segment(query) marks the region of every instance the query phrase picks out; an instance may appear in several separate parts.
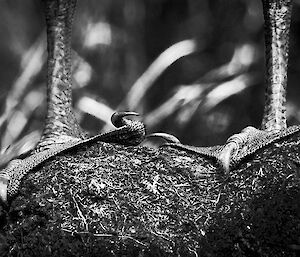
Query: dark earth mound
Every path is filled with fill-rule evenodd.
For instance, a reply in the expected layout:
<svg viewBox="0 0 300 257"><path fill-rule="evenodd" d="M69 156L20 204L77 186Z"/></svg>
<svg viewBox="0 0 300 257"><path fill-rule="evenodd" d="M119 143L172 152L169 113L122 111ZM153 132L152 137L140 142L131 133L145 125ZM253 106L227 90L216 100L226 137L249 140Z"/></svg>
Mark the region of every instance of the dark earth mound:
<svg viewBox="0 0 300 257"><path fill-rule="evenodd" d="M102 143L87 146L56 157L37 168L24 180L19 196L12 200L9 208L0 207L0 256L187 256L297 256L300 252L300 133L275 143L251 156L234 170L227 174L213 160L197 157L193 154L166 148L157 150L141 147L126 147Z"/></svg>

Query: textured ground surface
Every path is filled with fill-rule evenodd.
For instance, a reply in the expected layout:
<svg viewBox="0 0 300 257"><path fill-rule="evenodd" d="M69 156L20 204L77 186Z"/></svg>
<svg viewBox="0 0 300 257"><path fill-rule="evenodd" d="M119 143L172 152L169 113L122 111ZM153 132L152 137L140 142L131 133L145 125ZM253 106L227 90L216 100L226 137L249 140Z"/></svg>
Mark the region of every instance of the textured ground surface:
<svg viewBox="0 0 300 257"><path fill-rule="evenodd" d="M274 256L295 256L300 253L300 135L295 135L282 142L278 142L267 148L258 152L227 175L211 160L207 160L180 151L164 149L159 151L140 147L125 147L107 144L94 145L56 157L31 173L24 182L19 196L12 201L10 208L6 210L0 207L0 256Z"/></svg>

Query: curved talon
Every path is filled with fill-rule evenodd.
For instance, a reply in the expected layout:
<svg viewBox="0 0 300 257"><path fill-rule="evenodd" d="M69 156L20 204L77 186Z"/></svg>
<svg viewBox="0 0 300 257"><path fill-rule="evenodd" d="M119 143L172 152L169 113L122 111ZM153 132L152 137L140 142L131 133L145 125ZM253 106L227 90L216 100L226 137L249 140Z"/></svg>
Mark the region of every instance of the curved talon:
<svg viewBox="0 0 300 257"><path fill-rule="evenodd" d="M4 203L5 204L7 203L7 199L13 195L15 189L14 184L15 183L11 183L11 181L14 177L14 173L15 169L21 169L22 165L22 160L18 159L13 159L15 160L11 160L7 166L7 167L0 171L0 202Z"/></svg>
<svg viewBox="0 0 300 257"><path fill-rule="evenodd" d="M241 149L245 143L249 140L250 135L256 133L257 129L251 126L249 126L245 128L239 133L235 134L228 138L225 145L223 149L220 153L218 157L219 162L220 162L226 171L230 170L231 161L234 160L237 155L238 155L239 149Z"/></svg>
<svg viewBox="0 0 300 257"><path fill-rule="evenodd" d="M68 150L90 142L96 142L98 141L110 143L116 143L126 145L137 145L143 141L146 133L144 124L142 122L124 118L124 116L133 115L138 115L137 113L131 112L125 112L121 113L115 113L112 118L114 124L118 127L116 130L82 140L71 140L60 144L52 145L52 147L46 150L40 152L36 152L22 160L18 159L12 160L5 169L0 171L0 200L5 204L9 198L15 195L18 191L23 178L35 167L52 157L58 154Z"/></svg>
<svg viewBox="0 0 300 257"><path fill-rule="evenodd" d="M118 128L123 126L127 124L125 119L124 118L124 117L129 116L139 116L139 114L135 112L114 112L111 117L111 121L114 126Z"/></svg>
<svg viewBox="0 0 300 257"><path fill-rule="evenodd" d="M217 158L218 160L221 164L227 173L228 171L229 173L231 161L237 154L238 150L238 144L235 142L228 142L224 147Z"/></svg>
<svg viewBox="0 0 300 257"><path fill-rule="evenodd" d="M0 178L0 201L5 204L6 204L7 200L7 193L8 185L10 178L9 176L1 175Z"/></svg>
<svg viewBox="0 0 300 257"><path fill-rule="evenodd" d="M101 141L109 143L116 143L129 146L133 145L137 145L139 144L144 140L146 133L145 125L142 122L128 119L124 118L127 116L139 116L139 114L135 112L116 112L112 115L111 119L112 123L117 129L113 131L108 132L100 136Z"/></svg>
<svg viewBox="0 0 300 257"><path fill-rule="evenodd" d="M167 142L168 143L170 143L181 144L180 140L176 137L173 135L166 133L160 132L156 132L158 133L153 133L146 136L146 138L153 137L157 137L161 138Z"/></svg>

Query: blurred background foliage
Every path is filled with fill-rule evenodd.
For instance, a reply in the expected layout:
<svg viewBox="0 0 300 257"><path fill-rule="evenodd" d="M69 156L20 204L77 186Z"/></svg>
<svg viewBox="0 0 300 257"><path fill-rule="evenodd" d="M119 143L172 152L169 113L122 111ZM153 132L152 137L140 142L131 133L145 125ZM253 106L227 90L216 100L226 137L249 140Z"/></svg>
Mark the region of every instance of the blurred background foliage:
<svg viewBox="0 0 300 257"><path fill-rule="evenodd" d="M176 135L183 143L197 145L211 145L224 143L228 137L249 125L259 127L263 113L264 93L264 45L262 8L260 0L95 0L85 1L79 0L73 28L73 43L74 105L78 119L83 128L94 134L102 130L111 129L109 120L113 110L127 110L139 112L147 127L149 133L163 131ZM0 0L0 82L0 145L3 153L7 146L12 145L6 152L14 156L31 148L39 138L43 125L46 108L46 67L45 24L40 2L36 0ZM300 115L299 102L300 88L297 84L300 76L300 1L295 0L292 19L290 51L288 93L288 113L289 125L299 123Z"/></svg>

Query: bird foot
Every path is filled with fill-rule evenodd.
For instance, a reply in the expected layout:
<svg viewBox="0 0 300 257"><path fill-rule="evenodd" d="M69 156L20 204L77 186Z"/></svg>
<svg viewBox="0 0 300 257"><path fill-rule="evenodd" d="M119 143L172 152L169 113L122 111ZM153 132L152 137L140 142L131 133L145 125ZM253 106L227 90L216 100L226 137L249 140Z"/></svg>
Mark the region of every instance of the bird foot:
<svg viewBox="0 0 300 257"><path fill-rule="evenodd" d="M139 116L139 114L135 112L116 112L112 115L111 120L112 124L117 128L112 131L103 134L99 136L102 142L113 143L129 146L134 146L139 144L145 139L146 131L145 126L142 122L134 120L128 119L127 120L126 116Z"/></svg>
<svg viewBox="0 0 300 257"><path fill-rule="evenodd" d="M115 143L125 145L137 145L143 141L145 137L145 127L142 122L128 119L125 117L131 115L137 116L138 114L134 112L117 112L112 115L112 123L116 126L115 130L86 139L82 139L74 138L70 140L53 144L43 151L38 151L34 152L29 156L23 159L16 159L11 161L6 168L0 171L0 202L7 203L7 198L15 195L18 191L20 184L25 176L34 168L43 163L50 158L74 148L79 147L92 142L98 142Z"/></svg>
<svg viewBox="0 0 300 257"><path fill-rule="evenodd" d="M161 147L170 147L179 149L205 156L213 158L228 172L228 171L236 166L241 160L268 145L279 139L286 137L299 131L300 130L300 126L292 126L286 129L282 130L266 131L257 129L253 127L247 127L237 134L235 134L228 139L224 145L220 145L208 147L197 147L193 146L185 145L178 143L178 139L174 140L172 138L169 134L161 133L155 133L148 136L157 136L161 137L168 142Z"/></svg>

